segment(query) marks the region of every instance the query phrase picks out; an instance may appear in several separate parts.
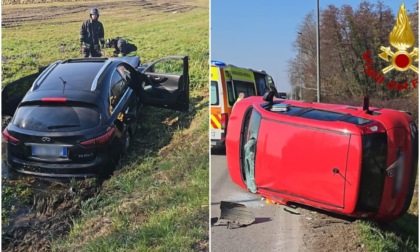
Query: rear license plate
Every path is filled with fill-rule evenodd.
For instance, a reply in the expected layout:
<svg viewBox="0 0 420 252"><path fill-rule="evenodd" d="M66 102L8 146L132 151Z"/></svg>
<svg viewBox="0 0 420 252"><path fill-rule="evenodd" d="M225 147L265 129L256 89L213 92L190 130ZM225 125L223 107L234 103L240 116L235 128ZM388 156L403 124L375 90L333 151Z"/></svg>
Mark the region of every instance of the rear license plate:
<svg viewBox="0 0 420 252"><path fill-rule="evenodd" d="M32 154L33 156L50 157L67 157L67 148L65 147L54 145L33 145L32 148Z"/></svg>

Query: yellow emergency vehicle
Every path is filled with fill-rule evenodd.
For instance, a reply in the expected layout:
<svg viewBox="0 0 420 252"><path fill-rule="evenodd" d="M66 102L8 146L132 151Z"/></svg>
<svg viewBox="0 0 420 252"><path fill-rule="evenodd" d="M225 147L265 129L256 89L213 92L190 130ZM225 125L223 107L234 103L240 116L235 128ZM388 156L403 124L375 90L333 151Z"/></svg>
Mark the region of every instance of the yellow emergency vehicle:
<svg viewBox="0 0 420 252"><path fill-rule="evenodd" d="M210 89L211 111L210 128L211 126L211 146L213 147L225 145L225 139L228 122L233 106L238 99L240 93L244 94L245 98L251 96L262 96L266 91L271 90L275 91L276 96L278 92L276 89L275 84L271 76L264 71L253 70L253 69L239 67L218 61L211 61L211 84Z"/></svg>

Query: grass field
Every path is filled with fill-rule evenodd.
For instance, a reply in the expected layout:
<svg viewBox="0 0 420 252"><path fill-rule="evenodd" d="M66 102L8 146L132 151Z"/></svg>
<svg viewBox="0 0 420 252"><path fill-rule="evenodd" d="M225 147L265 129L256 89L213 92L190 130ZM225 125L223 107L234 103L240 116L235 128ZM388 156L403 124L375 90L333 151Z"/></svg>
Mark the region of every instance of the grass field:
<svg viewBox="0 0 420 252"><path fill-rule="evenodd" d="M3 20L2 35L2 86L38 71L39 67L45 66L55 61L75 57L81 57L79 45L79 32L82 22L88 18L89 10L96 5L100 11L100 20L104 25L106 38L124 36L130 39L138 48L137 54L144 63L169 55L188 55L190 59L190 108L187 114L147 107L143 110L141 128L133 141L132 147L111 178L103 183L95 196L80 200L79 214L72 221L70 231L62 236L50 235L46 249L56 251L143 251L147 250L170 251L208 250L209 166L208 155L208 82L209 32L208 24L209 16L208 1L110 1L100 1L56 2L43 4L2 5ZM106 55L111 55L112 49L106 49Z"/></svg>

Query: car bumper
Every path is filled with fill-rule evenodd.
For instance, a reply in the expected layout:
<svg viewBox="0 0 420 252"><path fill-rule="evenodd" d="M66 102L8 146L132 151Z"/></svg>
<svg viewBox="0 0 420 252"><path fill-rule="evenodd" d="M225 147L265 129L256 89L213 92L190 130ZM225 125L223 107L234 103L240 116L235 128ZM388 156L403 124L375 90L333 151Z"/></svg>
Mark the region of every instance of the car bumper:
<svg viewBox="0 0 420 252"><path fill-rule="evenodd" d="M10 157L12 158L8 158L8 166L12 169L20 173L24 174L37 176L41 177L56 178L69 178L73 177L77 178L94 177L106 176L108 171L109 171L114 163L107 158L98 157L94 160L90 162L86 163L44 163L25 160L20 159L15 157Z"/></svg>

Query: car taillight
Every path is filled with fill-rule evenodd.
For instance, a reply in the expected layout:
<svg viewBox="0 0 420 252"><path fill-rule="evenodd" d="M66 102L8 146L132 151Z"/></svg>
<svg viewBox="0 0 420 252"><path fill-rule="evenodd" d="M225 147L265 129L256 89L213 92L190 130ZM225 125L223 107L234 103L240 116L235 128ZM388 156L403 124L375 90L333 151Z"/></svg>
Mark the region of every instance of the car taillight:
<svg viewBox="0 0 420 252"><path fill-rule="evenodd" d="M16 138L10 135L7 129L7 127L3 132L3 138L4 138L6 142L10 143L15 144L19 143L19 140Z"/></svg>
<svg viewBox="0 0 420 252"><path fill-rule="evenodd" d="M104 144L110 141L112 138L114 134L115 129L113 127L103 135L95 138L93 139L87 140L80 143L80 144L85 146L96 145Z"/></svg>
<svg viewBox="0 0 420 252"><path fill-rule="evenodd" d="M46 98L42 98L41 101L44 102L66 102L67 100L67 98L59 97L50 97Z"/></svg>
<svg viewBox="0 0 420 252"><path fill-rule="evenodd" d="M221 116L221 127L222 129L226 129L227 128L228 120L228 114L226 113L222 113Z"/></svg>

